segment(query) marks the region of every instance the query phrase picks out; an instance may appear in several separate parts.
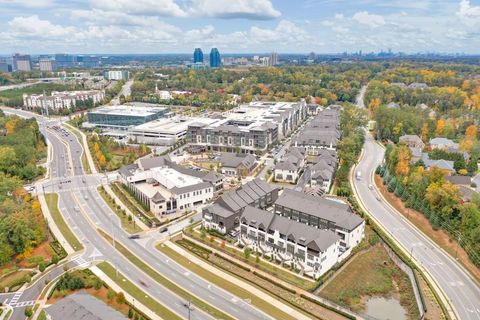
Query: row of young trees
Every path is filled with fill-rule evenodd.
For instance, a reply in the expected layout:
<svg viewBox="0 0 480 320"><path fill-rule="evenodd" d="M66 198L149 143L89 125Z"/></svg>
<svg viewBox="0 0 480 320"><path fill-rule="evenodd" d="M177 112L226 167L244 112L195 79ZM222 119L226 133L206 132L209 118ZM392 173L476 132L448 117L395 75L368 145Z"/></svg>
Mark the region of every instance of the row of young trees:
<svg viewBox="0 0 480 320"><path fill-rule="evenodd" d="M465 249L474 263L480 266L480 196L476 193L469 203L463 203L459 187L446 180L444 171L437 168L425 169L420 162L410 165L410 156L408 147L404 146L389 145L386 150L385 165L377 168L377 172L382 178L389 191L394 193L404 201L406 206L422 212L429 220L434 228L442 228L455 238L460 239L460 243Z"/></svg>
<svg viewBox="0 0 480 320"><path fill-rule="evenodd" d="M351 168L356 162L358 158L365 140L365 134L363 128L366 124L367 120L367 116L365 111L350 103L344 103L340 119L340 125L342 133L342 137L338 147L339 167L336 173L337 195L342 196L350 196L350 189L348 176Z"/></svg>

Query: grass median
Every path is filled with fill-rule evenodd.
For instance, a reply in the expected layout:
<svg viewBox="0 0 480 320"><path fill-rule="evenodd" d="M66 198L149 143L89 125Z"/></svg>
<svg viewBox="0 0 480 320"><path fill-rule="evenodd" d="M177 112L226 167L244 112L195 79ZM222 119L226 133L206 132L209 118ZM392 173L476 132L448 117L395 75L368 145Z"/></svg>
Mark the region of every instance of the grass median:
<svg viewBox="0 0 480 320"><path fill-rule="evenodd" d="M120 208L115 202L113 198L108 194L102 186L97 188L99 193L102 197L104 201L108 204L111 209L120 219L122 228L126 231L131 234L136 233L142 231L142 230L134 221L132 217L129 218L125 211Z"/></svg>
<svg viewBox="0 0 480 320"><path fill-rule="evenodd" d="M163 319L182 319L181 317L152 298L145 295L143 291L133 283L124 277L121 273L117 273L113 266L105 262L100 263L96 266L119 286L119 287L130 295L139 302L147 307L156 314Z"/></svg>
<svg viewBox="0 0 480 320"><path fill-rule="evenodd" d="M75 251L83 250L83 245L79 241L73 233L72 231L66 223L58 208L58 194L53 193L49 193L44 195L48 207L51 215L57 226L67 241Z"/></svg>
<svg viewBox="0 0 480 320"><path fill-rule="evenodd" d="M194 263L192 263L186 258L167 246L158 245L157 249L184 267L208 281L225 290L233 293L237 296L243 299L249 299L253 305L260 309L264 312L276 319L290 319L294 320L295 318L277 308L273 305L268 303L264 300L253 294L245 289L242 288L209 271Z"/></svg>
<svg viewBox="0 0 480 320"><path fill-rule="evenodd" d="M234 320L234 318L219 310L188 292L157 272L134 254L118 242L115 243L115 248L131 262L139 268L158 283L187 301L191 301L196 307L217 319ZM112 238L107 234L100 230L100 234L112 244Z"/></svg>
<svg viewBox="0 0 480 320"><path fill-rule="evenodd" d="M91 174L91 169L89 164L88 163L86 155L86 151L85 149L82 153L81 158L82 165L84 170L86 174ZM81 146L83 147L83 139L81 133L74 127L67 123L66 125L70 130L76 137Z"/></svg>

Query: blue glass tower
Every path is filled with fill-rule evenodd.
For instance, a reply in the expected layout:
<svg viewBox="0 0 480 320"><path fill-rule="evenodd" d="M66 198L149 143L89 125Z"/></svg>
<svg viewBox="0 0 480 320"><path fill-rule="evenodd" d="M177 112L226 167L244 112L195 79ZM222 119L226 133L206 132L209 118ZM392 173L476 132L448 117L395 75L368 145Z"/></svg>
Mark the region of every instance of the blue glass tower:
<svg viewBox="0 0 480 320"><path fill-rule="evenodd" d="M196 63L203 63L204 60L203 53L201 49L202 48L195 48L193 56L193 62Z"/></svg>
<svg viewBox="0 0 480 320"><path fill-rule="evenodd" d="M221 66L221 59L220 54L217 48L212 48L210 52L210 67L215 68L217 68Z"/></svg>

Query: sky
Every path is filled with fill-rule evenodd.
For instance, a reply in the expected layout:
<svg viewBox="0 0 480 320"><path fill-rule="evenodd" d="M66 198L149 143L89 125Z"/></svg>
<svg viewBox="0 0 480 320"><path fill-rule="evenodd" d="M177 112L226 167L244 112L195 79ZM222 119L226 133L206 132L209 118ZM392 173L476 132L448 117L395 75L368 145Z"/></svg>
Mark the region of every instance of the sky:
<svg viewBox="0 0 480 320"><path fill-rule="evenodd" d="M422 52L461 53L480 54L480 0L89 0L0 0L0 54L10 54L16 52L35 54L48 53L191 53L195 47L201 47L205 53L217 46L222 53L255 53L275 51L282 53L325 53L356 52L360 50L364 53L390 49L395 52L415 53Z"/></svg>

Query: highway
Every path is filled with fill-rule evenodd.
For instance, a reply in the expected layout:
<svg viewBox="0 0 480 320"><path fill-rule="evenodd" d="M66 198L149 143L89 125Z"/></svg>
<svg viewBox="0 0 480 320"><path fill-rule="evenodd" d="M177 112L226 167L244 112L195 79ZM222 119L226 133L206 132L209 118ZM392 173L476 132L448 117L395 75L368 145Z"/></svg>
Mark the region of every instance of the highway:
<svg viewBox="0 0 480 320"><path fill-rule="evenodd" d="M127 260L99 235L96 228L102 228L115 238L116 242L120 243L161 274L179 286L226 313L238 319L270 319L269 316L234 295L219 288L199 277L158 252L152 252L144 239L134 240L128 238L128 234L121 228L118 218L103 200L96 189L101 183L106 183L106 177L99 175L84 175L81 163L81 156L83 148L73 134L66 136L47 130L42 126L43 132L46 136L53 152L50 167L52 181L47 181L37 188L41 192L45 187L45 192L55 192L59 194L59 209L74 233L85 246L85 252L76 259L77 264L81 265L93 260L104 260L109 262L128 278L139 286L141 281L146 282L147 286L142 287L145 293L153 297L184 318L188 318L188 310L184 305L186 301L177 296L156 282ZM191 319L211 319L211 317L196 308L191 314ZM29 113L8 110L24 116Z"/></svg>
<svg viewBox="0 0 480 320"><path fill-rule="evenodd" d="M353 186L360 201L366 209L390 234L412 257L420 265L425 269L447 296L455 310L459 319L471 320L480 319L480 289L474 281L459 265L453 258L445 253L435 244L412 225L399 213L387 204L376 188L369 190L369 184L375 185L373 180L376 167L382 162L384 155L384 149L375 141L371 135L367 134L362 156L354 172L361 172L361 180L353 179Z"/></svg>

